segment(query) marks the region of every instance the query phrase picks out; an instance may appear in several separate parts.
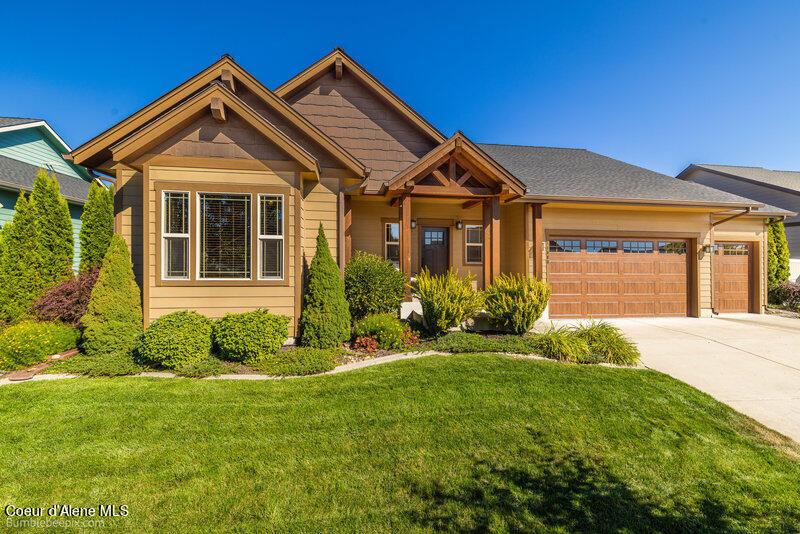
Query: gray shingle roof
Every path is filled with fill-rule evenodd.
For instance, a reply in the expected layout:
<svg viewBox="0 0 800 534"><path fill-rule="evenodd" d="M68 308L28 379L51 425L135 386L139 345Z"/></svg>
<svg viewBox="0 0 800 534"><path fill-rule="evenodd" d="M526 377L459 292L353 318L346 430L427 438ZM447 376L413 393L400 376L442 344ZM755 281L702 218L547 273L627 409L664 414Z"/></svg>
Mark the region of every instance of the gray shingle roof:
<svg viewBox="0 0 800 534"><path fill-rule="evenodd" d="M0 117L0 127L14 126L22 124L32 123L41 121L41 119L27 118L4 117Z"/></svg>
<svg viewBox="0 0 800 534"><path fill-rule="evenodd" d="M4 156L0 156L0 187L9 188L17 190L21 189L28 191L32 188L38 167ZM67 200L82 204L87 200L90 183L80 178L59 173L54 173L59 183L61 192Z"/></svg>
<svg viewBox="0 0 800 534"><path fill-rule="evenodd" d="M800 192L800 171L792 171L772 170L761 167L753 167L707 164L695 164L691 167L696 167L709 170L713 172L719 172L740 177L749 180L788 189L793 191Z"/></svg>
<svg viewBox="0 0 800 534"><path fill-rule="evenodd" d="M530 196L549 198L553 197L620 200L671 201L678 203L716 204L724 205L757 206L758 202L699 184L685 181L582 149L523 146L491 144L479 144L480 148L496 161L526 184Z"/></svg>

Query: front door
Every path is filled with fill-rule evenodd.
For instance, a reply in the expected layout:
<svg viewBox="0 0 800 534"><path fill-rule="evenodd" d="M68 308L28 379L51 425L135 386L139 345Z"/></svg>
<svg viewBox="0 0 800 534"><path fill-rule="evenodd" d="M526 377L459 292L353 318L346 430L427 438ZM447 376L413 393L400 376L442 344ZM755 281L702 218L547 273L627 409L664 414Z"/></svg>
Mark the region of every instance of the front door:
<svg viewBox="0 0 800 534"><path fill-rule="evenodd" d="M449 267L449 229L444 227L426 227L422 229L421 242L421 268L427 267L430 272L435 275L439 275L445 273Z"/></svg>

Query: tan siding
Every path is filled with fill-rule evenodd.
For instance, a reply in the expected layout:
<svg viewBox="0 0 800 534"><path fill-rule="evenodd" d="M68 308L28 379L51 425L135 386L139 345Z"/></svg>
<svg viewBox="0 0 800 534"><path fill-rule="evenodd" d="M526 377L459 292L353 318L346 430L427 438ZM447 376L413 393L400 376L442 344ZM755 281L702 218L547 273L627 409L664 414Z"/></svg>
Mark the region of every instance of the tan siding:
<svg viewBox="0 0 800 534"><path fill-rule="evenodd" d="M229 312L242 312L267 307L271 312L292 317L295 313L295 266L294 243L296 231L294 221L299 209L293 204L294 194L285 198L286 214L285 233L289 248L286 277L289 282L288 286L182 286L156 285L156 248L159 244L156 234L156 185L159 181L180 182L205 182L216 184L295 187L298 181L297 174L259 171L226 170L183 167L162 167L154 166L149 168L149 221L150 244L148 256L149 262L149 317L151 321L170 312L182 309L191 309L212 317L219 317ZM294 327L290 324L290 335L294 336Z"/></svg>
<svg viewBox="0 0 800 534"><path fill-rule="evenodd" d="M303 248L305 260L309 266L316 252L316 240L318 233L319 224L322 223L332 256L337 259L338 252L337 245L338 241L337 220L337 199L339 188L339 179L322 178L319 182L313 181L306 181L304 185L305 193L303 203Z"/></svg>
<svg viewBox="0 0 800 534"><path fill-rule="evenodd" d="M289 99L290 104L324 132L366 165L372 168L370 183L379 183L387 180L436 146L411 123L346 71L340 80L336 80L332 73L327 73L309 84Z"/></svg>
<svg viewBox="0 0 800 534"><path fill-rule="evenodd" d="M525 241L524 204L520 203L514 203L501 206L501 272L506 273L512 273L525 274L526 270L525 265L526 260Z"/></svg>
<svg viewBox="0 0 800 534"><path fill-rule="evenodd" d="M115 215L118 220L118 231L125 240L131 252L134 274L141 288L143 281L143 247L142 214L143 205L142 194L142 173L129 169L119 169L117 173L117 188L115 192Z"/></svg>

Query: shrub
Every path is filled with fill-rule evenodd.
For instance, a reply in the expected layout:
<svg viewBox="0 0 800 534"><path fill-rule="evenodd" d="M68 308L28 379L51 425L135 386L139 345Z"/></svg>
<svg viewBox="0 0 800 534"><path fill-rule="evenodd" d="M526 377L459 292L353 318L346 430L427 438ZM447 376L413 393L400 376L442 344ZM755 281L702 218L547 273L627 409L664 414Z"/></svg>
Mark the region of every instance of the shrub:
<svg viewBox="0 0 800 534"><path fill-rule="evenodd" d="M338 268L331 255L322 225L320 224L317 237L316 252L309 269L307 286L305 290L304 305L300 320L301 340L302 345L317 348L336 348L349 339L351 326L349 307L344 292L344 285Z"/></svg>
<svg viewBox="0 0 800 534"><path fill-rule="evenodd" d="M342 350L330 349L321 349L302 347L288 350L283 350L258 363L256 368L270 375L277 376L293 376L317 374L332 370L335 366L335 358L340 354Z"/></svg>
<svg viewBox="0 0 800 534"><path fill-rule="evenodd" d="M773 289L772 293L775 303L782 305L791 310L800 312L800 283L792 282L783 282Z"/></svg>
<svg viewBox="0 0 800 534"><path fill-rule="evenodd" d="M426 267L417 275L415 294L422 304L424 325L431 334L439 334L453 327L459 326L465 321L475 316L482 306L482 295L472 287L472 277L461 278L452 269L440 276L431 275Z"/></svg>
<svg viewBox="0 0 800 534"><path fill-rule="evenodd" d="M42 266L41 275L44 288L49 288L71 277L72 273L74 248L73 237L73 230L67 201L60 192L60 186L54 175L40 168L35 178L30 197L30 204L35 214L36 222L39 229L39 238L42 248Z"/></svg>
<svg viewBox="0 0 800 534"><path fill-rule="evenodd" d="M177 375L192 378L204 378L212 376L217 376L225 373L227 369L226 364L217 358L210 355L199 360L179 366L175 371Z"/></svg>
<svg viewBox="0 0 800 534"><path fill-rule="evenodd" d="M79 326L81 317L86 313L92 290L97 280L100 270L96 268L89 271L84 272L50 289L34 303L33 310L38 319L48 321L60 321L75 326Z"/></svg>
<svg viewBox="0 0 800 534"><path fill-rule="evenodd" d="M550 297L550 287L544 282L540 281L533 277L514 274L498 276L485 292L485 298L484 307L489 318L498 326L520 335L527 333L541 316L545 309Z"/></svg>
<svg viewBox="0 0 800 534"><path fill-rule="evenodd" d="M345 293L352 318L357 319L373 314L391 312L396 313L404 297L405 288L407 284L407 276L401 272L389 261L378 256L362 252L356 252L355 256L346 266L344 276Z"/></svg>
<svg viewBox="0 0 800 534"><path fill-rule="evenodd" d="M288 317L271 314L267 310L263 309L239 314L227 314L214 324L214 340L223 359L251 363L257 362L277 352L288 339Z"/></svg>
<svg viewBox="0 0 800 534"><path fill-rule="evenodd" d="M359 337L368 336L376 339L381 349L399 349L404 347L404 338L405 332L410 330L407 324L403 323L395 316L388 313L376 314L365 317L357 322L354 327L354 336Z"/></svg>
<svg viewBox="0 0 800 534"><path fill-rule="evenodd" d="M589 345L585 339L577 336L565 327L556 328L551 326L551 329L544 333L534 334L531 338L531 346L537 351L535 352L545 357L563 361L576 362L584 361L592 355Z"/></svg>
<svg viewBox="0 0 800 534"><path fill-rule="evenodd" d="M790 258L787 239L783 222L779 220L773 220L768 223L768 289L772 290L782 283L788 280L790 273L790 267L789 262Z"/></svg>
<svg viewBox="0 0 800 534"><path fill-rule="evenodd" d="M373 337L369 336L358 336L354 342L353 347L356 351L368 353L375 353L379 349L379 345L378 340Z"/></svg>
<svg viewBox="0 0 800 534"><path fill-rule="evenodd" d="M12 221L3 226L3 245L0 257L0 321L9 322L17 320L26 314L35 300L43 293L44 285L42 277L43 249L39 235L39 227L36 221L36 214L30 202L22 191L14 205L15 211Z"/></svg>
<svg viewBox="0 0 800 534"><path fill-rule="evenodd" d="M114 217L113 212L113 192L94 182L90 187L88 197L81 216L81 227L79 238L81 255L79 268L81 272L99 267L110 243L113 232Z"/></svg>
<svg viewBox="0 0 800 534"><path fill-rule="evenodd" d="M92 377L108 377L134 375L148 370L135 361L129 352L120 352L103 355L98 357L81 354L66 360L56 362L44 372L47 373L66 373L82 375Z"/></svg>
<svg viewBox="0 0 800 534"><path fill-rule="evenodd" d="M210 319L200 314L190 311L178 311L160 317L151 323L142 336L138 348L138 353L145 361L154 363L167 368L174 369L195 363L209 356L211 349L212 326Z"/></svg>
<svg viewBox="0 0 800 534"><path fill-rule="evenodd" d="M0 332L0 368L8 370L28 367L46 360L47 356L77 347L80 332L74 327L60 323L47 322L23 321L6 328Z"/></svg>
<svg viewBox="0 0 800 534"><path fill-rule="evenodd" d="M587 342L592 355L605 362L620 365L636 365L640 358L640 353L636 345L632 342L615 326L609 323L601 321L591 321L577 325L573 330L575 336ZM588 361L584 361L583 363L595 363Z"/></svg>
<svg viewBox="0 0 800 534"><path fill-rule="evenodd" d="M81 320L83 328L83 346L85 353L91 356L121 352L130 352L135 346L142 331L142 313L139 288L134 278L130 255L125 241L119 235L114 235L105 256L95 285L92 290L87 311Z"/></svg>

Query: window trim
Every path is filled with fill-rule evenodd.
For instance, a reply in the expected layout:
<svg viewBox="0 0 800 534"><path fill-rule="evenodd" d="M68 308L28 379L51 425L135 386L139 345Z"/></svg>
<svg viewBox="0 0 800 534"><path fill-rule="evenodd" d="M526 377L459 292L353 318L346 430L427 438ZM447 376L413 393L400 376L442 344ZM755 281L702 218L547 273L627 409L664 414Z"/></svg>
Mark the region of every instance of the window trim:
<svg viewBox="0 0 800 534"><path fill-rule="evenodd" d="M188 180L151 180L150 199L155 206L155 214L150 216L156 227L154 232L144 236L152 242L162 238L162 202L153 202L152 199L159 199L163 190L189 191L190 195L190 207L193 215L190 219L190 279L162 279L160 268L151 268L151 276L155 275L155 282L152 287L236 287L247 286L270 287L289 287L297 284L297 273L293 272L292 265L298 263L300 257L299 242L294 236L300 235L300 218L293 215L293 206L296 196L291 185L236 184L226 183L220 180L213 182L200 182ZM260 193L284 196L284 276L282 280L259 279L253 276L249 279L198 279L197 250L198 218L197 192L224 194L249 194L254 196ZM257 230L251 227L251 251L258 251ZM155 246L155 266L161 265L161 246ZM251 201L251 221L255 221L258 215L256 209L257 203ZM255 254L251 254L251 275L257 267ZM225 171L220 171L220 177L225 177Z"/></svg>
<svg viewBox="0 0 800 534"><path fill-rule="evenodd" d="M484 229L482 224L472 223L467 223L465 222L463 226L463 240L464 244L463 255L463 265L473 265L471 266L483 265L485 256L485 248L483 240L483 231ZM481 239L481 243L468 243L468 228L478 228L480 231ZM469 247L480 248L481 254L480 261L469 261L467 251Z"/></svg>
<svg viewBox="0 0 800 534"><path fill-rule="evenodd" d="M256 237L258 246L256 251L258 255L256 262L257 269L256 273L258 280L279 281L286 279L286 264L285 243L282 242L286 239L286 208L285 195L278 193L257 193L257 228ZM262 215L261 210L261 203L262 197L280 198L281 206L281 222L280 235L269 235L261 234L261 219ZM269 277L262 276L262 259L263 255L261 249L263 240L280 240L285 253L282 254L281 277L275 277L273 276Z"/></svg>
<svg viewBox="0 0 800 534"><path fill-rule="evenodd" d="M191 258L192 254L191 245L192 199L191 192L185 190L169 189L165 189L160 191L160 218L159 222L160 226L160 271L161 279L171 281L186 281L191 279ZM178 193L186 195L187 205L187 233L180 233L164 232L163 230L167 227L166 220L167 212L165 208L166 193ZM186 240L187 244L187 275L183 277L167 276L167 264L166 241L171 238L182 238Z"/></svg>

